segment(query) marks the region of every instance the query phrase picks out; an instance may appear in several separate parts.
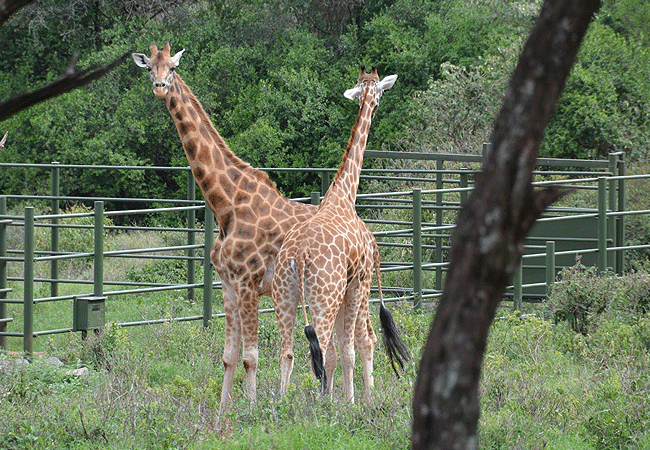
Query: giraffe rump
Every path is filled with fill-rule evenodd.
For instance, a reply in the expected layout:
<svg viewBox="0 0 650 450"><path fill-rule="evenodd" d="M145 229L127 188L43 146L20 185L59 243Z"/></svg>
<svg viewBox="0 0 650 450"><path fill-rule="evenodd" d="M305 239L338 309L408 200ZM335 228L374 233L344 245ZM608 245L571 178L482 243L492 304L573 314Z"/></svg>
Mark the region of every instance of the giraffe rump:
<svg viewBox="0 0 650 450"><path fill-rule="evenodd" d="M312 366L316 379L321 381L321 394L327 394L327 376L325 371L322 351L314 327L311 325L307 325L304 330L306 336L310 345L310 351Z"/></svg>
<svg viewBox="0 0 650 450"><path fill-rule="evenodd" d="M405 364L411 357L410 352L399 336L399 331L396 326L391 313L383 304L380 307L380 320L384 338L384 342L392 368L399 379L400 374L399 372L403 369ZM397 365L399 365L399 369L398 371Z"/></svg>

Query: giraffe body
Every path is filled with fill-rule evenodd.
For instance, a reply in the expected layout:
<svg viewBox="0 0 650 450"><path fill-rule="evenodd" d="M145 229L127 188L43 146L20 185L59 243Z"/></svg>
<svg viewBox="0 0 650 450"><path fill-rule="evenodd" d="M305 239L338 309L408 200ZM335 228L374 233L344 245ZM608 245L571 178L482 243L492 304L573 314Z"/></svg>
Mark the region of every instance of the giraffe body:
<svg viewBox="0 0 650 450"><path fill-rule="evenodd" d="M362 361L367 396L373 384L372 372L373 354L376 338L370 324L368 306L373 263L376 267L379 281L379 259L376 242L369 229L356 213L355 204L361 167L371 120L383 91L392 87L397 76L391 76L380 82L375 69L369 75L363 68L356 87L345 92L346 97L360 99L360 109L340 167L315 216L304 222L297 223L287 234L277 259L273 281L272 292L282 347L280 356L281 374L281 393L286 393L293 366L293 333L298 304L309 304L313 327L325 361L325 376L321 378L323 391L333 392L333 373L336 362L332 335L335 328L343 372L343 393L348 401L354 401L354 389L352 381L355 344Z"/></svg>
<svg viewBox="0 0 650 450"><path fill-rule="evenodd" d="M286 233L295 223L306 220L316 212L316 206L291 201L282 195L264 172L255 169L237 157L216 130L199 102L175 70L183 51L171 57L169 43L161 51L152 43L150 58L143 54L133 54L136 64L150 71L156 97L163 98L176 126L193 175L218 223L219 232L210 252L211 261L221 279L225 314L224 367L220 412L226 411L231 398L234 373L242 344L242 358L246 373L246 393L253 402L256 397L256 373L258 362L258 298L263 295L270 295L275 259Z"/></svg>

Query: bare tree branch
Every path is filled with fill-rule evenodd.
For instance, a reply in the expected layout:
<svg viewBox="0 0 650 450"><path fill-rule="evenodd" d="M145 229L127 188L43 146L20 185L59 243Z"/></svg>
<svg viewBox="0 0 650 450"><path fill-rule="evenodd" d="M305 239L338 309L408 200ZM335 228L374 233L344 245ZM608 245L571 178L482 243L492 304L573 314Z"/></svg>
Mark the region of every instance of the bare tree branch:
<svg viewBox="0 0 650 450"><path fill-rule="evenodd" d="M102 66L94 70L85 70L81 72L75 72L74 67L77 56L73 56L69 67L64 74L54 81L40 89L14 97L0 104L0 121L5 120L15 114L31 106L82 86L101 77L119 65L131 52L127 52L120 56L110 63Z"/></svg>
<svg viewBox="0 0 650 450"><path fill-rule="evenodd" d="M4 147L6 143L8 135L8 130L0 141L0 149Z"/></svg>
<svg viewBox="0 0 650 450"><path fill-rule="evenodd" d="M452 236L449 270L444 291L433 322L420 365L413 399L413 449L478 449L478 421L480 414L478 390L481 367L489 329L506 287L511 281L522 255L524 238L546 207L567 192L557 189L534 190L531 184L532 174L543 133L551 117L587 27L599 4L599 0L546 0L536 24L525 46L506 93L492 136L493 150L487 157L475 189L459 214L458 225Z"/></svg>

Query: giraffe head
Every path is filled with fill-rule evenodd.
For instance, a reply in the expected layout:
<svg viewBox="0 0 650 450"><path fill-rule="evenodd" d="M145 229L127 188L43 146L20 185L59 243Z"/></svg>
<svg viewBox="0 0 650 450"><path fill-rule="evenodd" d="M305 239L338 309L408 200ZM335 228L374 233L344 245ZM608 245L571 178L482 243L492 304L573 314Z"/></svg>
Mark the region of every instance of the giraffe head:
<svg viewBox="0 0 650 450"><path fill-rule="evenodd" d="M179 61L185 49L180 51L173 56L170 55L170 46L167 42L160 52L156 44L152 43L150 47L152 57L148 57L144 54L140 53L133 53L132 55L135 62L139 67L145 68L149 71L153 87L153 92L156 97L163 98L167 95L169 88L173 82L174 72L175 68L179 65Z"/></svg>
<svg viewBox="0 0 650 450"><path fill-rule="evenodd" d="M396 75L387 76L380 82L376 67L373 66L370 73L366 72L365 67L362 65L358 83L351 89L349 89L344 92L345 97L352 100L358 97L360 109L363 105L366 94L371 96L370 98L373 115L379 103L379 101L384 91L390 89L394 84L398 76Z"/></svg>

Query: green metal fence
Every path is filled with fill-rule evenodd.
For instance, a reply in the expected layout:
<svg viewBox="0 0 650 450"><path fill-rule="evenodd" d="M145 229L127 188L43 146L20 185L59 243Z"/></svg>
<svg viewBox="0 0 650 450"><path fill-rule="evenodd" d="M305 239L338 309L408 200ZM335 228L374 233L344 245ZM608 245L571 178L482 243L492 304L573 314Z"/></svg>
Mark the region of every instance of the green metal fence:
<svg viewBox="0 0 650 450"><path fill-rule="evenodd" d="M214 239L214 218L203 202L195 199L195 183L188 168L81 166L89 169L187 171L187 199L119 199L121 203L149 203L149 208L105 212L104 203L115 199L69 197L60 194L60 171L81 167L54 163L47 165L22 165L0 164L3 171L18 167L51 170L50 195L27 195L8 193L0 194L0 348L6 347L6 337L22 338L24 351L33 352L35 337L95 329L102 322L111 297L123 298L151 292L177 291L194 301L197 289L203 293L200 313L178 317L148 317L141 320L116 320L121 327L177 321L202 321L205 327L211 319L223 315L213 303L213 290L221 288L218 279L214 279L211 265L204 260ZM481 155L449 155L367 151L366 160L391 158L391 166L399 159L402 165L415 162L410 168L363 170L362 188L358 197L358 210L374 231L382 252L382 279L391 279L391 273L401 273L400 283L384 283L384 293L393 300L411 301L416 309L441 295L448 263L446 259L456 215L472 188L473 178L480 168ZM646 246L625 247L624 218L631 214L650 214L650 211L625 211L625 180L646 178L625 176L625 163L621 154L614 154L606 161L539 159L535 183L572 186L594 197L595 208L552 207L539 222L528 240L521 267L508 293L517 308L524 299L542 299L560 270L573 264L577 255L581 255L583 263L622 273L626 248L650 248ZM109 280L104 275L104 260L121 258L181 261L186 267L185 283ZM105 232L155 231L179 233L185 236L183 245L130 249L107 249L103 248ZM34 305L52 302L72 305L70 326L34 330ZM186 227L127 226L105 225L106 218L180 214L185 216ZM60 230L67 229L93 230L93 248L73 252L60 250ZM61 263L92 258L93 275L84 279L65 279L60 272ZM321 191L299 201L316 202L329 185L332 169L291 169L320 173ZM92 204L92 212L61 213L61 202L83 202ZM35 233L41 227L49 236L49 249L35 248ZM36 214L34 206L25 206L19 214L14 205L49 202L49 214ZM8 235L22 229L24 245L9 245ZM69 224L71 219L92 217L92 224ZM197 211L204 211L205 221L202 227L195 226ZM81 286L76 292L61 294L62 285ZM10 308L23 319L18 323L11 317ZM50 276L36 275L44 272L42 265L48 266ZM422 163L426 160L435 169L422 169ZM202 265L203 274L197 278L196 265ZM374 192L379 187L390 187L390 192ZM269 168L265 171L285 171L290 169Z"/></svg>

